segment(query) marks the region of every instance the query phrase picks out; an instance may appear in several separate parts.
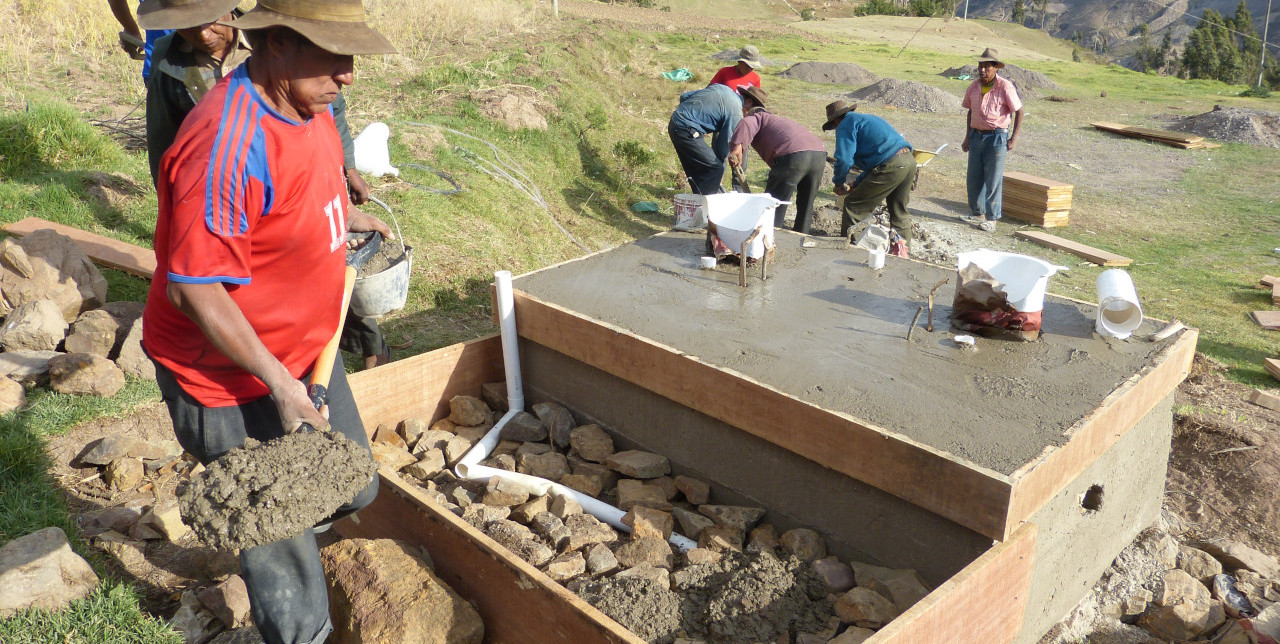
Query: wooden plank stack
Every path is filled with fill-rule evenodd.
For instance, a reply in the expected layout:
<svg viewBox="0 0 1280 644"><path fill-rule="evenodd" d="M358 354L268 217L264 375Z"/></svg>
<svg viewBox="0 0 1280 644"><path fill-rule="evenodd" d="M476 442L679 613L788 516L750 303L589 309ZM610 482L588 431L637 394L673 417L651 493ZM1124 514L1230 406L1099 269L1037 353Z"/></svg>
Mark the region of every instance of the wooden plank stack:
<svg viewBox="0 0 1280 644"><path fill-rule="evenodd" d="M1037 231L1021 230L1014 233L1016 237L1050 248L1070 253L1102 266L1111 267L1119 267L1128 266L1134 263L1132 259L1043 232Z"/></svg>
<svg viewBox="0 0 1280 644"><path fill-rule="evenodd" d="M1202 136L1133 126L1110 122L1095 122L1090 124L1097 129L1135 138L1140 138L1182 149L1205 149L1221 147L1220 144L1208 142Z"/></svg>
<svg viewBox="0 0 1280 644"><path fill-rule="evenodd" d="M1068 217L1071 206L1073 185L1017 172L1005 172L1003 180L1002 212L1015 219L1048 228L1068 225Z"/></svg>

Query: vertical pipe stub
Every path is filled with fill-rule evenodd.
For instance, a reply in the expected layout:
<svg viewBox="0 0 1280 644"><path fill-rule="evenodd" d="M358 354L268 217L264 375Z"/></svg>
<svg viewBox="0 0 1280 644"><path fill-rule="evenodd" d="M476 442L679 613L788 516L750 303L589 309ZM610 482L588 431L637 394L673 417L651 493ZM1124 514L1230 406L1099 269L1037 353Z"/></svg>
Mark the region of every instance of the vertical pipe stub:
<svg viewBox="0 0 1280 644"><path fill-rule="evenodd" d="M518 339L514 311L514 304L511 271L495 271L495 284L497 299L497 307L504 364L509 409L520 411L524 410L524 400L518 349Z"/></svg>

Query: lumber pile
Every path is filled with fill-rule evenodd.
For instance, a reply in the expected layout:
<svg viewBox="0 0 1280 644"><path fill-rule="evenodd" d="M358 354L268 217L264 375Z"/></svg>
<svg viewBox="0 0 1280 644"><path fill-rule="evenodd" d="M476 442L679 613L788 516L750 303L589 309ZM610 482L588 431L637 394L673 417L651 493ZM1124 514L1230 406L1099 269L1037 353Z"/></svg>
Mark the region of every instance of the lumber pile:
<svg viewBox="0 0 1280 644"><path fill-rule="evenodd" d="M1221 147L1220 144L1208 142L1202 136L1133 126L1104 121L1091 123L1096 129L1134 138L1139 138L1183 149L1204 149Z"/></svg>
<svg viewBox="0 0 1280 644"><path fill-rule="evenodd" d="M1018 172L1005 172L1003 179L1002 212L1010 217L1047 228L1068 225L1073 185Z"/></svg>
<svg viewBox="0 0 1280 644"><path fill-rule="evenodd" d="M1070 253L1099 265L1109 267L1121 267L1128 266L1134 263L1132 259L1040 231L1030 231L1024 230L1013 233L1017 237L1050 248Z"/></svg>
<svg viewBox="0 0 1280 644"><path fill-rule="evenodd" d="M1250 315L1254 322L1266 330L1280 330L1280 310L1264 310L1262 311L1253 311ZM1264 290L1271 290L1270 299L1273 306L1280 305L1280 279L1269 275L1264 275L1259 281L1257 287Z"/></svg>

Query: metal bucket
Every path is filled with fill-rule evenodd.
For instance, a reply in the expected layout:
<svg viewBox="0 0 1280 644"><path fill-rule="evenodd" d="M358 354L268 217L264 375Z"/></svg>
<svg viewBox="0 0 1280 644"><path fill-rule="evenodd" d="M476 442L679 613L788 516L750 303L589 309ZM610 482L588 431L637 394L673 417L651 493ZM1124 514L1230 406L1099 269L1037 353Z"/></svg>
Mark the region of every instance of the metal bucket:
<svg viewBox="0 0 1280 644"><path fill-rule="evenodd" d="M397 237L401 244L403 254L388 267L378 273L356 279L350 301L350 309L359 317L378 317L403 307L407 299L412 262L412 247L406 246L397 221L389 206L373 197L371 200L384 208L392 217L395 224Z"/></svg>

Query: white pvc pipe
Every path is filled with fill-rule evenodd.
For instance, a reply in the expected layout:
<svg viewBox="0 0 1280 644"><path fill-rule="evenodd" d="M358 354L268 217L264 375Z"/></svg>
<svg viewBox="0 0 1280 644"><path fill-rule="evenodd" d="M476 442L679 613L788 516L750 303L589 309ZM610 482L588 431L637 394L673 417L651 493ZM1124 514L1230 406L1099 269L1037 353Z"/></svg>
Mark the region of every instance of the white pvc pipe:
<svg viewBox="0 0 1280 644"><path fill-rule="evenodd" d="M1126 271L1119 269L1111 269L1100 274L1097 280L1097 287L1099 303L1095 328L1100 335L1122 339L1128 338L1141 325L1143 318L1142 311L1132 279Z"/></svg>
<svg viewBox="0 0 1280 644"><path fill-rule="evenodd" d="M621 522L625 514L622 510L566 486L542 478L480 465L501 439L501 430L515 415L523 410L524 404L514 312L510 271L497 271L495 275L496 292L507 387L509 410L481 439L467 451L454 468L455 475L464 480L487 481L495 476L515 483L527 489L531 495L538 496L554 493L572 497L589 514L628 534L632 529ZM683 553L698 546L695 542L673 532L669 542Z"/></svg>

